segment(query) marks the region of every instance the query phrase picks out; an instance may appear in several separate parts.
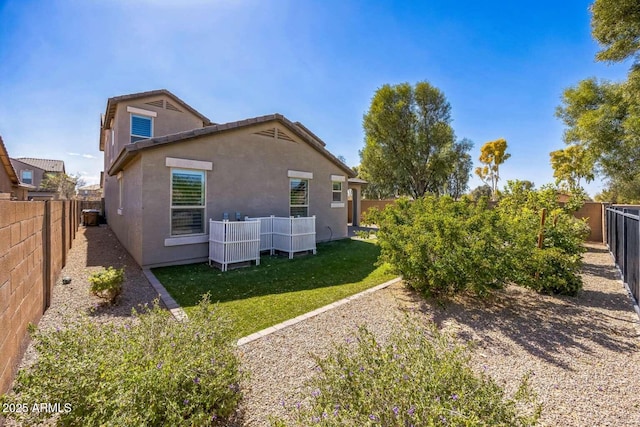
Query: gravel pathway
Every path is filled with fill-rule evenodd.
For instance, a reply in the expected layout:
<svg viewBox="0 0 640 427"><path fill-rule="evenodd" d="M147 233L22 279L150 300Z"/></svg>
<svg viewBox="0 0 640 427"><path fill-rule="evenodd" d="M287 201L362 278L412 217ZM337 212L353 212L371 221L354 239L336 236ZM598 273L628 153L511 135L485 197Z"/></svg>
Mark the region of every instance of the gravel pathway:
<svg viewBox="0 0 640 427"><path fill-rule="evenodd" d="M241 416L236 426L267 426L269 415L284 415L283 405L293 405L305 393L304 382L317 372L311 354L324 355L336 344L353 337L359 325L364 324L382 340L399 325L404 313L408 311L434 322L444 329L454 333L463 341L473 341L476 345L470 361L476 369L485 371L512 393L523 374L532 373L531 383L544 406L541 424L547 426L640 426L640 324L604 245L589 245L583 272L585 289L576 298L543 296L512 285L489 299L457 298L442 306L428 303L399 283L373 293L238 348L243 366L252 375L242 386L245 398L241 406ZM62 327L62 318L74 318L88 313L97 322L122 321L130 316L131 308L152 301L156 295L139 268L117 241L108 226L80 229L62 276L73 277L70 285L56 284L51 307L40 321L40 328ZM92 272L109 265L126 267L127 279L119 306L94 308L101 300L89 294L87 278ZM35 356L30 346L21 365L29 365Z"/></svg>
<svg viewBox="0 0 640 427"><path fill-rule="evenodd" d="M523 375L531 373L530 383L544 405L541 426L640 426L640 328L637 316L612 264L609 254L602 245L590 245L584 259L584 289L576 298L542 296L522 288L511 286L490 299L456 298L443 307L425 302L402 285L397 284L279 332L241 347L243 364L253 375L244 386L244 426L268 426L268 416L283 414L282 403L290 406L300 399L295 393L304 393L303 383L315 373L315 366L310 353L325 355L334 342L342 342L354 333L358 324L365 323L372 332L383 339L396 326L403 311L410 310L455 334L463 341L472 341L476 344L471 362L476 369L485 371L510 392L514 391Z"/></svg>
<svg viewBox="0 0 640 427"><path fill-rule="evenodd" d="M40 320L38 327L42 329L52 329L64 326L65 321L72 321L88 315L92 320L100 323L107 322L123 322L130 317L132 308L139 308L139 304L151 304L157 295L144 276L141 269L122 246L108 226L102 225L98 227L80 227L72 247L67 256L67 263L54 287L51 305ZM112 306L103 304L103 300L91 294L88 278L93 273L109 266L125 269L125 281L123 285L123 291L118 300L118 305ZM35 360L36 354L32 345L29 345L20 367L28 366ZM61 284L64 276L72 278L71 284Z"/></svg>

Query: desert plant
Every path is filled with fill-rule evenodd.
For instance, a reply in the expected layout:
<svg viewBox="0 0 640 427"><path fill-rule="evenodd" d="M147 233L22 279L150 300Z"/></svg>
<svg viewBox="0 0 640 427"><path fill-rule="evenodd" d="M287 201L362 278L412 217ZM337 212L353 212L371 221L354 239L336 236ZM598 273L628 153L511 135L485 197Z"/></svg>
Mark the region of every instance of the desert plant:
<svg viewBox="0 0 640 427"><path fill-rule="evenodd" d="M99 325L86 319L56 331L31 331L39 357L34 366L18 373L13 393L0 398L1 402L62 402L70 405L69 411L62 411L56 420L59 425L100 426L104 425L189 426L217 425L233 415L241 397L238 384L242 376L228 319L220 315L216 307L205 297L191 313L188 321L178 322L156 302L153 307L141 313L133 312L134 317L122 325L107 324ZM53 414L29 411L21 414L10 414L28 425L34 425Z"/></svg>
<svg viewBox="0 0 640 427"><path fill-rule="evenodd" d="M106 299L111 304L115 303L116 299L122 293L122 285L125 279L124 268L116 269L112 266L92 274L89 278L91 285L90 289L93 294L101 298Z"/></svg>
<svg viewBox="0 0 640 427"><path fill-rule="evenodd" d="M308 382L306 392L296 401L284 403L289 408L288 417L272 420L276 426L422 426L530 426L536 424L542 409L524 377L515 396L507 397L501 387L485 374L474 372L468 365L468 351L434 327L425 329L411 322L392 334L387 343L383 345L365 328L360 328L354 343L336 346L327 358L316 358L320 373Z"/></svg>
<svg viewBox="0 0 640 427"><path fill-rule="evenodd" d="M382 212L373 213L370 219L380 226L377 236L381 251L381 261L389 262L410 286L428 295L450 294L465 291L481 294L505 284L509 267L508 258L504 257L505 231L499 215L486 207L486 199L476 204L467 200L455 201L448 196L440 197L427 196L413 201L402 199L395 204L387 206Z"/></svg>

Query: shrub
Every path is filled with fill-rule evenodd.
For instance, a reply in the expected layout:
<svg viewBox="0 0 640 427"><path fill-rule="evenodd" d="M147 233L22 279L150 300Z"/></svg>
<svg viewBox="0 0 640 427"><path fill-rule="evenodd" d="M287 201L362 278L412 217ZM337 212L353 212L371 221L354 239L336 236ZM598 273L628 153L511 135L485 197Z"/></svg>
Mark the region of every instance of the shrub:
<svg viewBox="0 0 640 427"><path fill-rule="evenodd" d="M425 331L412 323L393 334L386 345L382 346L366 328L360 328L355 344L337 346L326 359L315 358L321 372L308 383L308 394L297 403L288 402L289 418L273 420L276 426L371 426L375 425L390 426L528 426L536 424L541 408L524 378L517 393L510 399L488 375L475 373L468 365L467 349L453 343L446 335L439 333L435 327Z"/></svg>
<svg viewBox="0 0 640 427"><path fill-rule="evenodd" d="M212 420L223 420L233 414L241 397L238 386L241 375L238 369L239 362L234 353L235 341L231 336L229 323L205 297L186 322L175 321L169 312L160 308L156 302L153 308L141 314L134 313L135 318L124 325L117 326L112 324L98 325L86 319L57 331L33 333L38 356L36 364L30 369L19 372L13 394L2 396L2 402L57 402L68 403L72 406L69 412L59 414L58 424L92 426L111 425L186 426L213 425ZM26 414L12 414L29 425L33 425L52 414L30 412Z"/></svg>
<svg viewBox="0 0 640 427"><path fill-rule="evenodd" d="M410 286L426 294L447 294L465 291L470 291L480 294L503 285L509 269L508 258L504 257L505 230L498 214L486 208L486 201L477 204L467 201L455 201L448 196L437 198L428 196L414 201L402 199L395 204L387 206L384 211L376 213L369 219L380 226L377 236L381 251L381 261L388 261Z"/></svg>
<svg viewBox="0 0 640 427"><path fill-rule="evenodd" d="M582 287L582 282L580 274L581 261L579 255L569 255L561 249L552 247L544 249L536 249L533 253L531 260L526 264L529 269L529 273L528 280L522 284L540 293L570 295L575 296Z"/></svg>
<svg viewBox="0 0 640 427"><path fill-rule="evenodd" d="M99 272L93 273L89 278L91 285L90 289L93 294L101 298L105 299L111 304L115 303L116 299L122 291L122 284L125 278L124 273L124 268L116 269L113 267L109 267Z"/></svg>

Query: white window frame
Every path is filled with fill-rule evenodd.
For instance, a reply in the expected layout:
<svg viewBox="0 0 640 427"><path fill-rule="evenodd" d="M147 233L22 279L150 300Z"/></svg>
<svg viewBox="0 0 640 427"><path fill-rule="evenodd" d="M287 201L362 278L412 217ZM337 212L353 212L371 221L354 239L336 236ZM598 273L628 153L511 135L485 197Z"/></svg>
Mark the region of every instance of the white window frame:
<svg viewBox="0 0 640 427"><path fill-rule="evenodd" d="M331 190L332 194L331 205L332 208L342 208L345 206L343 194L344 188L344 182L346 182L346 177L342 175L330 175L331 183ZM338 193L340 194L339 200L333 200L334 194ZM334 190L334 184L340 184L340 190Z"/></svg>
<svg viewBox="0 0 640 427"><path fill-rule="evenodd" d="M198 169L186 167L170 167L169 180L170 192L169 205L170 203L169 216L169 229L170 239L165 239L165 246L172 246L178 244L201 243L199 238L196 242L188 238L195 236L206 236L207 232L206 210L207 200L207 169ZM195 172L202 173L203 177L203 206L187 206L183 205L173 206L173 175L174 171ZM202 216L203 220L203 232L201 233L183 234L173 235L173 225L172 221L174 209L201 209L203 212ZM167 166L172 162L167 157ZM176 160L183 160L181 159L173 159Z"/></svg>
<svg viewBox="0 0 640 427"><path fill-rule="evenodd" d="M123 212L124 191L123 182L123 174L124 173L120 172L117 174L118 190L118 205L117 214L122 216Z"/></svg>
<svg viewBox="0 0 640 427"><path fill-rule="evenodd" d="M292 207L299 208L306 208L307 214L306 216L309 216L310 194L310 178L294 177L289 177L289 186L288 190L289 196L289 215L294 216L291 212ZM292 205L291 200L292 182L295 181L306 181L306 185L305 204L299 205Z"/></svg>
<svg viewBox="0 0 640 427"><path fill-rule="evenodd" d="M150 116L147 116L139 114L135 114L131 113L130 116L130 142L133 143L138 141L132 141L131 139L135 137L140 139L138 140L153 138L154 132L154 118ZM149 119L151 123L150 126L150 136L142 135L137 135L133 133L133 118L135 117L145 119Z"/></svg>

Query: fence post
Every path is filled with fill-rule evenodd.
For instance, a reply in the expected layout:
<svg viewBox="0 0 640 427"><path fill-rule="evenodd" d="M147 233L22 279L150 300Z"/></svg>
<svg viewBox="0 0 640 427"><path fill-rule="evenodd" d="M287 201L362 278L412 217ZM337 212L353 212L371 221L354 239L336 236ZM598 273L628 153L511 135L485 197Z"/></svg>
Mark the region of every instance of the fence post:
<svg viewBox="0 0 640 427"><path fill-rule="evenodd" d="M44 313L50 305L51 297L50 293L51 287L51 264L52 260L51 253L51 206L50 201L44 201L44 210L42 234L43 260L43 308L42 312Z"/></svg>

